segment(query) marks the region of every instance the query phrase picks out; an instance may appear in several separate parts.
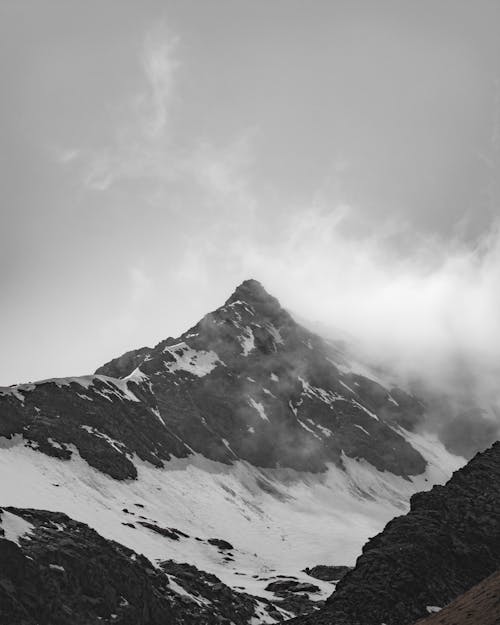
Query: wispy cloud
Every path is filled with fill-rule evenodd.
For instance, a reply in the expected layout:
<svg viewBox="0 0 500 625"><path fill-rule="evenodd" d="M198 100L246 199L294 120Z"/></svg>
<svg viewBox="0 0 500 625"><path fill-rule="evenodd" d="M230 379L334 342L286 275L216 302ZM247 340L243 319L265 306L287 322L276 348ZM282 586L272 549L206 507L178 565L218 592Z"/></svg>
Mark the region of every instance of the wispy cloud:
<svg viewBox="0 0 500 625"><path fill-rule="evenodd" d="M144 82L144 88L133 96L123 110L117 111L117 119L111 143L91 149L87 149L84 154L84 183L87 188L97 191L105 191L121 179L156 178L163 178L168 167L172 167L170 152L169 134L171 118L170 107L175 89L175 76L179 63L176 57L177 38L171 35L166 27L162 26L155 29L146 36L141 56Z"/></svg>
<svg viewBox="0 0 500 625"><path fill-rule="evenodd" d="M169 106L174 90L174 82L175 74L179 66L179 62L176 57L176 49L179 41L177 37L169 36L167 29L163 26L157 33L149 33L146 39L143 56L143 65L148 80L150 92L140 101L144 106L143 117L145 121L145 130L152 139L162 138L167 130Z"/></svg>

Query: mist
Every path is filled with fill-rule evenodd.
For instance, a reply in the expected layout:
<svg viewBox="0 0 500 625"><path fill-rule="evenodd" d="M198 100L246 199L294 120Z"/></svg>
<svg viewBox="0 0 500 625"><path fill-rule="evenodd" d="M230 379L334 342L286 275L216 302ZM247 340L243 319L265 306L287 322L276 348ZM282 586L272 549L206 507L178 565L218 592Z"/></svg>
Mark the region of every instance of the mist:
<svg viewBox="0 0 500 625"><path fill-rule="evenodd" d="M247 271L261 277L265 285L297 318L309 320L311 327L320 333L345 340L359 359L385 371L386 378L404 386L424 398L427 408L425 427L439 433L456 451L466 455L489 444L499 435L500 417L500 314L500 236L498 224L493 224L489 233L474 242L438 237L419 236L397 223L362 224L356 211L345 207L332 211L321 209L311 210L289 223L280 241L276 240L270 248L257 251L239 241Z"/></svg>

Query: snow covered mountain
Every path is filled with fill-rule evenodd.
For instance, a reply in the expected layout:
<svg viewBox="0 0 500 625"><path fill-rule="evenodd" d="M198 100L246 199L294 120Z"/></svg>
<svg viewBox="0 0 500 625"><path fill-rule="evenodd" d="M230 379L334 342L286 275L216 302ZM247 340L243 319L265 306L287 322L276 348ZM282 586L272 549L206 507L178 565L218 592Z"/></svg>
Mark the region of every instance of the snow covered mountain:
<svg viewBox="0 0 500 625"><path fill-rule="evenodd" d="M398 388L388 387L356 371L348 355L334 342L326 341L302 327L254 279L243 282L224 304L178 338L168 338L155 346L126 353L86 377L54 379L0 389L0 505L61 512L157 563L169 560L188 563L217 576L227 587L273 602L279 609L272 618L257 605L251 622L272 622L298 613L306 603L306 593L320 605L334 587L333 583L311 579L302 569L318 564L352 565L366 540L407 507L411 494L445 481L465 459L449 454L436 438L411 431L426 408L418 399ZM277 595L266 587L281 576L317 586L317 590L301 591L302 603L293 600L292 593ZM196 601L196 595L188 592L188 601Z"/></svg>

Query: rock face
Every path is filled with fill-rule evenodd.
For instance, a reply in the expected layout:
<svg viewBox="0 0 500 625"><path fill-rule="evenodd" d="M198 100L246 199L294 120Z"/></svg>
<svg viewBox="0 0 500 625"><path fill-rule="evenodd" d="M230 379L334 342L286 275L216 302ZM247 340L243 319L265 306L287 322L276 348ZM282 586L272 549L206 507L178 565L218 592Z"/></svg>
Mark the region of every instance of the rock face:
<svg viewBox="0 0 500 625"><path fill-rule="evenodd" d="M443 607L500 567L500 441L487 450L475 456L467 465L455 473L445 486L434 486L431 491L419 493L411 497L411 512L389 522L382 533L367 542L353 570L342 579L322 610L305 618L300 617L290 622L305 625L370 625L382 623L389 625L407 625L428 614L427 606Z"/></svg>
<svg viewBox="0 0 500 625"><path fill-rule="evenodd" d="M402 424L408 427L419 420L423 407L417 400L398 389L386 389L368 378L347 371L345 358L336 346L301 327L257 281L250 280L243 282L221 308L205 316L198 324L177 338L168 338L154 347L129 352L98 369L94 376L50 380L0 389L0 436L22 435L27 444L46 454L68 460L76 449L91 466L118 479L135 479L134 456L160 467L172 457L185 457L196 451L210 459L228 463L241 458L258 467L286 467L317 472L324 470L328 461L342 467L345 456L366 460L378 469L406 477L424 472L426 461L392 426Z"/></svg>
<svg viewBox="0 0 500 625"><path fill-rule="evenodd" d="M320 580L327 581L338 581L348 573L353 567L343 566L317 565L316 566L309 568L304 569L304 572L310 576Z"/></svg>
<svg viewBox="0 0 500 625"><path fill-rule="evenodd" d="M267 585L266 590L276 593L285 592L294 592L292 593L301 592L312 592L314 593L320 591L319 587L313 584L301 582L294 580L278 580Z"/></svg>
<svg viewBox="0 0 500 625"><path fill-rule="evenodd" d="M247 624L253 619L283 619L282 613L270 603L232 590L215 577L188 565L166 562L156 569L146 558L119 544L105 539L87 526L59 513L27 509L5 508L0 511L0 625L86 625L108 623L124 625L198 625Z"/></svg>
<svg viewBox="0 0 500 625"><path fill-rule="evenodd" d="M134 454L156 466L163 466L163 462L173 456L184 457L191 452L159 419L156 413L156 401L147 383L140 380L122 380L95 375L81 378L64 378L0 389L0 435L7 438L20 433L29 446L41 452L64 460L70 458L73 452L71 446L75 446L81 457L95 468L117 479L134 479L137 474L136 467L131 459Z"/></svg>
<svg viewBox="0 0 500 625"><path fill-rule="evenodd" d="M280 606L288 611L292 614L308 614L324 605L324 600L318 600L317 595L320 591L320 588L314 584L304 582L300 582L295 579L285 579L287 578L274 581L270 583L266 586L265 590L272 593L277 597Z"/></svg>

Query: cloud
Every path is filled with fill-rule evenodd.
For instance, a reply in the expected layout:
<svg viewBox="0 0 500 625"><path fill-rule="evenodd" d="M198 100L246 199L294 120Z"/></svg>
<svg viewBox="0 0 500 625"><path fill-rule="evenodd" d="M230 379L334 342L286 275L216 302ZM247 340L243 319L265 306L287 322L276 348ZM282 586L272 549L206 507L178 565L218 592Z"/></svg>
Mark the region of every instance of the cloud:
<svg viewBox="0 0 500 625"><path fill-rule="evenodd" d="M124 108L116 111L117 118L112 143L84 151L84 184L88 189L96 191L106 191L120 180L145 178L150 179L163 179L169 167L174 167L170 152L173 148L170 144L170 109L175 89L175 75L179 64L176 58L178 38L170 34L164 24L147 34L141 56L144 85L143 90L136 92Z"/></svg>
<svg viewBox="0 0 500 625"><path fill-rule="evenodd" d="M180 40L163 23L146 34L140 57L144 84L143 88L128 99L128 104L120 109L113 132L113 141L98 148L77 151L84 165L83 182L85 187L93 191L106 192L132 181L138 186L147 183L147 195L158 205L169 203L181 192L183 205L181 211L186 213L186 205L196 213L223 209L236 199L239 209L246 203L246 210L253 211L253 195L248 190L249 182L246 178L253 157L252 148L254 129L243 129L224 144L218 145L204 137L190 137L187 145L182 138L172 138L172 131L176 118L174 105L181 100L176 87L176 77L182 66L177 56Z"/></svg>
<svg viewBox="0 0 500 625"><path fill-rule="evenodd" d="M144 116L146 132L154 139L163 136L167 129L168 115L169 106L174 89L174 77L179 65L175 56L179 38L170 36L164 25L155 34L149 33L146 38L143 57L143 64L150 88L149 97L145 96L142 102L145 107Z"/></svg>
<svg viewBox="0 0 500 625"><path fill-rule="evenodd" d="M429 410L427 424L441 430L448 439L461 439L461 450L468 447L458 430L467 436L468 424L475 423L477 440L490 440L500 434L500 351L500 228L495 224L490 232L474 245L438 238L417 237L399 225L383 223L363 234L348 228L356 212L345 208L339 211L310 210L290 220L281 239L274 242L272 248L258 251L251 245L247 246L245 263L250 273L260 276L271 291L276 293L289 308L304 317L340 331L353 339L353 343L362 357L392 371L402 383L409 384L427 396Z"/></svg>
<svg viewBox="0 0 500 625"><path fill-rule="evenodd" d="M456 453L471 454L500 435L500 293L500 226L494 224L487 235L473 243L457 239L419 235L400 222L382 221L376 224L364 219L358 210L344 205L334 208L317 204L289 214L286 207L273 206L273 211L281 217L265 234L258 228L265 209L246 186L247 199L241 197L242 190L228 198L221 194L234 209L232 213L221 212L208 231L193 236L185 256L179 263L190 267L191 288L210 279L217 271L233 284L246 277L255 277L293 313L331 331L332 336L347 338L359 357L390 372L388 377L418 393L428 401L426 427L438 432ZM253 212L238 209L247 205L256 206Z"/></svg>

